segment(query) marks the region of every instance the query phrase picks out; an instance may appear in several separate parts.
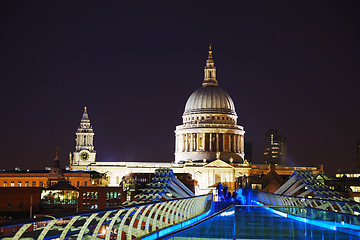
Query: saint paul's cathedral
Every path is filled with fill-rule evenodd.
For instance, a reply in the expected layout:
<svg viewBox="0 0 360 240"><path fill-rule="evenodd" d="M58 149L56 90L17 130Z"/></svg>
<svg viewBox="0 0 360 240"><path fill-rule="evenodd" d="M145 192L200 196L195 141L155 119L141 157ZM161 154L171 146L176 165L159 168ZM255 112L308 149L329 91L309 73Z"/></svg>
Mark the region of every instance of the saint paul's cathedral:
<svg viewBox="0 0 360 240"><path fill-rule="evenodd" d="M210 45L204 73L204 79L201 87L194 91L187 100L182 118L184 123L175 128L175 161L170 163L128 162L96 162L96 154L93 143L94 133L89 118L86 106L76 135L76 144L75 151L70 158L70 169L74 171L79 170L93 170L102 173L106 172L109 179L110 186L118 186L123 178L133 173L154 173L157 168L163 167L170 168L176 173L189 173L197 183L195 194L205 194L213 191L219 182L226 184L232 192L236 187L237 179L254 174L266 174L269 170L268 166L263 164L257 165L250 164L244 157L244 127L237 124L237 116L234 103L226 91L219 87L216 78L216 70ZM277 166L276 171L288 175L297 169L307 169L318 173L319 167L301 167Z"/></svg>

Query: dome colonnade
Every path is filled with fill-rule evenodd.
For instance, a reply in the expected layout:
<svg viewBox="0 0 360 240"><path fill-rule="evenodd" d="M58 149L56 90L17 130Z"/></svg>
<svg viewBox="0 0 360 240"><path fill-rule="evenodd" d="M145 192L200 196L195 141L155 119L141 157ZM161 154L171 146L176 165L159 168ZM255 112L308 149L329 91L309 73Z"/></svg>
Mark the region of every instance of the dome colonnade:
<svg viewBox="0 0 360 240"><path fill-rule="evenodd" d="M218 83L216 79L216 70L212 56L211 46L210 44L209 54L204 71L204 80L201 87L191 94L187 101L183 117L183 124L176 127L175 134L176 138L175 147L175 163L198 161L209 162L220 158L225 162L243 163L244 155L244 130L242 126L237 125L237 116L234 104L231 98L222 88L218 87Z"/></svg>

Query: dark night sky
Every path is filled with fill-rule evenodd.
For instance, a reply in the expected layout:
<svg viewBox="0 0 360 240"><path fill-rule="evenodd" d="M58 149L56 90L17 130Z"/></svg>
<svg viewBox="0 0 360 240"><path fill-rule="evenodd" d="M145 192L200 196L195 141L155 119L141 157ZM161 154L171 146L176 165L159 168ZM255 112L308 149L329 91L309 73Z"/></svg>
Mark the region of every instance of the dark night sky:
<svg viewBox="0 0 360 240"><path fill-rule="evenodd" d="M52 165L56 146L60 146L60 155L63 166L68 163L68 153L75 148L75 132L80 121L84 106L88 106L90 119L95 131L95 147L98 161L160 161L169 162L174 159L174 131L176 126L182 123L182 116L186 100L202 83L208 45L212 42L219 85L229 93L235 104L239 124L245 127L245 139L253 143L254 163L262 163L263 133L270 128L276 128L288 138L288 162L292 165L314 165L325 164L325 173L334 174L337 168L354 168L356 161L356 141L360 136L360 103L359 99L360 33L359 1L221 1L217 2L203 1L154 1L126 3L122 1L2 1L0 8L0 105L1 109L0 168L42 169Z"/></svg>

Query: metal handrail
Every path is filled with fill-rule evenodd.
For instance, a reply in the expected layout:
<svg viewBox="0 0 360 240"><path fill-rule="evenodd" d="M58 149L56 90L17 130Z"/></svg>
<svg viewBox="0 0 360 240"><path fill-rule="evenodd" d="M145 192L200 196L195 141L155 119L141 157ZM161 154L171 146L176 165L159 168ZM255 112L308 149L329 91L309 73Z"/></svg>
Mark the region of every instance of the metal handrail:
<svg viewBox="0 0 360 240"><path fill-rule="evenodd" d="M86 235L94 237L101 235L107 239L117 236L117 239L132 239L141 237L168 227L172 225L195 217L207 211L212 200L212 194L198 196L147 203L130 205L125 208L120 208L95 211L59 217L52 219L29 221L22 223L11 224L1 227L4 239L10 239L31 238L35 239L54 238L64 239L68 237L81 238Z"/></svg>
<svg viewBox="0 0 360 240"><path fill-rule="evenodd" d="M292 206L302 206L315 209L326 210L333 212L354 215L360 215L360 204L355 202L338 201L329 199L313 198L297 197L281 195L263 192L256 192L256 200L266 204L273 205L277 205L275 206L281 207L285 205Z"/></svg>

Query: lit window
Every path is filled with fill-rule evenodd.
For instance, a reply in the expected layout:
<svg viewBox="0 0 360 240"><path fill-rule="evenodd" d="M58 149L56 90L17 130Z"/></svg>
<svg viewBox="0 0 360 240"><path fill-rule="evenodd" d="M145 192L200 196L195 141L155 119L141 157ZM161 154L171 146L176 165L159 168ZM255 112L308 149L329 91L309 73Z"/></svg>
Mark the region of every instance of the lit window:
<svg viewBox="0 0 360 240"><path fill-rule="evenodd" d="M18 182L18 187L21 187L21 181Z"/></svg>
<svg viewBox="0 0 360 240"><path fill-rule="evenodd" d="M360 192L360 187L358 186L350 186L350 189L354 192Z"/></svg>
<svg viewBox="0 0 360 240"><path fill-rule="evenodd" d="M7 186L7 182L5 180L3 183L4 188L5 187Z"/></svg>
<svg viewBox="0 0 360 240"><path fill-rule="evenodd" d="M39 187L43 187L43 182L41 180L39 183Z"/></svg>
<svg viewBox="0 0 360 240"><path fill-rule="evenodd" d="M28 187L29 186L29 182L27 180L25 183L25 187Z"/></svg>
<svg viewBox="0 0 360 240"><path fill-rule="evenodd" d="M32 183L32 187L35 187L36 186L36 182L34 180Z"/></svg>

